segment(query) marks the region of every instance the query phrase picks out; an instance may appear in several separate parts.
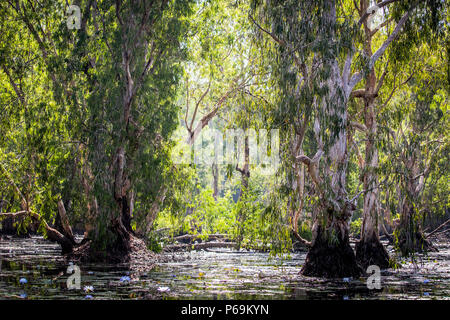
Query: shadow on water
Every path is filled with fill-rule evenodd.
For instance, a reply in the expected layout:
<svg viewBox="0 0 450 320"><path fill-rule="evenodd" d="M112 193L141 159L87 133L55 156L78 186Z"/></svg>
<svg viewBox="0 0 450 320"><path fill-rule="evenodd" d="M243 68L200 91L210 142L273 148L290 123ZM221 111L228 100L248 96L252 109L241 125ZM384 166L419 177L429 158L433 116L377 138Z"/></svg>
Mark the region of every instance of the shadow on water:
<svg viewBox="0 0 450 320"><path fill-rule="evenodd" d="M238 252L227 249L219 249L171 254L164 254L162 261L151 272L138 274L131 273L128 265L88 264L79 265L81 272L81 288L69 290L67 286L68 272L68 265L60 255L60 247L37 236L26 239L14 238L0 241L0 299L174 299L335 299L339 300L356 299L450 299L450 246L445 243L438 244L440 252L418 256L415 263L408 261L402 261L403 267L397 270L389 269L381 272L381 290L368 290L365 278L355 279L332 279L307 278L299 275L299 271L305 259L305 253L294 253L289 257L270 258L268 254L256 252Z"/></svg>

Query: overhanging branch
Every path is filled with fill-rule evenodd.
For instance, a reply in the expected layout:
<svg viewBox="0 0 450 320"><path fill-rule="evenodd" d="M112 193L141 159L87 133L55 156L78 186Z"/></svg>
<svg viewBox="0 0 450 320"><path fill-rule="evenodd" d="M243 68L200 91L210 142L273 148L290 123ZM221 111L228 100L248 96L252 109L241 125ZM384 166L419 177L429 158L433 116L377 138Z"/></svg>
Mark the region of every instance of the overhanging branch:
<svg viewBox="0 0 450 320"><path fill-rule="evenodd" d="M402 17L395 28L391 35L386 40L382 45L371 57L369 61L368 68L370 70L372 70L374 66L376 61L382 56L388 47L398 36L400 32L407 20L410 14L410 11L407 11ZM357 83L362 80L363 75L363 71L358 71L350 79L348 87L348 91L351 92Z"/></svg>

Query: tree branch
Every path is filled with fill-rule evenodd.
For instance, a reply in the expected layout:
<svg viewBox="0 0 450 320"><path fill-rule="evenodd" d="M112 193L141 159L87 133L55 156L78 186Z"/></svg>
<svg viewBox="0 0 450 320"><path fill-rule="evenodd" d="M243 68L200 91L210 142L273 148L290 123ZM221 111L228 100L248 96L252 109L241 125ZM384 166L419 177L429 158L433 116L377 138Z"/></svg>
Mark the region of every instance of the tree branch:
<svg viewBox="0 0 450 320"><path fill-rule="evenodd" d="M283 46L286 46L286 42L283 40L278 38L277 36L265 29L259 24L258 24L252 16L250 13L249 16L250 19L257 27L259 29L271 37L274 41Z"/></svg>
<svg viewBox="0 0 450 320"><path fill-rule="evenodd" d="M357 129L362 132L367 132L367 127L363 124L361 124L357 122L351 121L350 123L352 127L356 128Z"/></svg>
<svg viewBox="0 0 450 320"><path fill-rule="evenodd" d="M312 247L310 246L312 245L310 241L308 241L300 236L298 232L292 229L293 230L291 230L293 234L298 241L302 243L308 247Z"/></svg>
<svg viewBox="0 0 450 320"><path fill-rule="evenodd" d="M368 68L370 70L372 70L374 66L376 61L382 56L388 47L398 36L400 32L407 20L410 14L410 11L407 11L402 17L395 28L393 32L377 51L372 55L369 61ZM349 87L349 91L353 89L358 82L362 79L363 75L363 71L357 71L351 78L348 87ZM386 0L388 1L393 2L392 0Z"/></svg>
<svg viewBox="0 0 450 320"><path fill-rule="evenodd" d="M25 105L25 100L23 92L17 85L13 80L11 75L6 65L3 65L3 69L9 80L9 81L13 88L20 101L22 105Z"/></svg>
<svg viewBox="0 0 450 320"><path fill-rule="evenodd" d="M378 26L373 30L372 30L370 34L371 38L373 36L380 30L394 20L392 19L394 18L390 18L386 20Z"/></svg>
<svg viewBox="0 0 450 320"><path fill-rule="evenodd" d="M449 219L446 221L438 227L433 231L427 234L426 236L427 238L434 234L440 229L446 225L450 222L450 219Z"/></svg>

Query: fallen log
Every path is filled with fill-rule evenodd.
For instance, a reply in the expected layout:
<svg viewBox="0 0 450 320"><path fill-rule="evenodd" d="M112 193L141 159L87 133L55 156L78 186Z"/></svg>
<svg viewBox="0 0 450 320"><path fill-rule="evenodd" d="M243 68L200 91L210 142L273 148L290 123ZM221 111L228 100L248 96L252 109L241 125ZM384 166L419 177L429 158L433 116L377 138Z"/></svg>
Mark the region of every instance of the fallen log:
<svg viewBox="0 0 450 320"><path fill-rule="evenodd" d="M75 240L69 221L63 201L60 199L57 204L59 217L60 218L61 228L60 232L71 241L74 245L76 244Z"/></svg>
<svg viewBox="0 0 450 320"><path fill-rule="evenodd" d="M450 228L448 229L446 229L433 234L434 235L432 235L426 238L436 237L440 236L442 234L447 234L445 233L450 232Z"/></svg>
<svg viewBox="0 0 450 320"><path fill-rule="evenodd" d="M169 245L165 247L164 247L163 251L165 252L184 251L199 250L213 248L235 248L237 244L234 242L203 242L205 243L187 244L183 244Z"/></svg>
<svg viewBox="0 0 450 320"><path fill-rule="evenodd" d="M189 244L187 243L192 243L197 240L204 241L222 241L226 242L230 240L226 234L211 234L206 236L189 234L185 234L185 235L178 236L173 238L174 241ZM201 239L204 238L205 240Z"/></svg>
<svg viewBox="0 0 450 320"><path fill-rule="evenodd" d="M30 209L28 202L25 197L20 190L17 185L11 177L6 169L0 163L0 168L4 175L9 181L13 187L16 193L21 199L21 204L22 210L18 212L14 213L10 213L2 214L4 216L24 215L28 215L34 222L40 224L44 228L46 236L49 240L54 241L61 245L62 250L62 254L71 253L74 247L74 244L71 240L61 233L56 229L49 226L47 222L41 215L34 211ZM60 206L62 203L58 205L58 209L61 209Z"/></svg>
<svg viewBox="0 0 450 320"><path fill-rule="evenodd" d="M427 234L426 235L427 238L431 236L437 232L438 230L447 225L450 221L450 219L449 219L443 223L433 231Z"/></svg>

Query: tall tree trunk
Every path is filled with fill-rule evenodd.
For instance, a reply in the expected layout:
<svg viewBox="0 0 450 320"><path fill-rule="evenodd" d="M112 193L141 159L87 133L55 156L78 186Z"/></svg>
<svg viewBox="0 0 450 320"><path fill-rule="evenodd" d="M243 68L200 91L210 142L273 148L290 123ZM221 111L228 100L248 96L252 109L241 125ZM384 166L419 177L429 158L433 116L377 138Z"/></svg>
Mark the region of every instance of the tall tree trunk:
<svg viewBox="0 0 450 320"><path fill-rule="evenodd" d="M131 240L134 236L131 226L132 209L134 208L134 198L132 190L132 184L127 172L131 169L130 157L126 153L131 151L125 147L130 145L130 135L129 128L134 96L136 92L135 81L132 76L131 53L130 45L126 39L126 28L131 28L131 22L127 21L122 27L122 79L124 83L124 89L120 106L122 114L120 120L119 134L116 141L118 146L113 157L111 169L106 181L112 181L112 185L105 188L112 191L112 195L115 201L115 205L111 208L98 208L105 213L97 218L103 221L98 222L106 224L108 231L106 236L97 237L96 230L93 230L94 234L91 238L94 239L94 245L91 249L93 259L119 261L128 261L131 251Z"/></svg>
<svg viewBox="0 0 450 320"><path fill-rule="evenodd" d="M318 150L312 159L304 155L296 158L306 165L319 199L314 211L311 246L308 252L305 263L301 271L302 275L332 278L337 277L356 277L362 274L349 241L349 222L355 207L348 199L346 189L346 178L348 161L347 142L347 128L348 117L347 106L349 97L346 81L342 78L337 56L322 56L323 70L329 70L329 75L326 82L321 83L326 91L320 100L321 106L317 111L314 127ZM324 35L327 39L335 39L336 12L335 1L328 0L323 3L323 22L329 28L323 31Z"/></svg>
<svg viewBox="0 0 450 320"><path fill-rule="evenodd" d="M424 187L426 174L424 172L421 176L419 166L420 152L417 145L412 152L405 151L403 157L403 161L406 167L407 175L404 179L404 194L403 201L401 204L401 211L400 220L394 232L397 242L396 244L403 256L409 256L415 252L432 251L437 251L430 241L425 238L420 222L418 219L414 201L418 200Z"/></svg>
<svg viewBox="0 0 450 320"><path fill-rule="evenodd" d="M296 163L294 168L296 176L296 188L297 190L299 207L294 211L291 224L292 224L292 229L294 233L294 234L298 233L298 223L302 210L303 210L304 194L305 177L304 176L305 172L303 164L297 163Z"/></svg>
<svg viewBox="0 0 450 320"><path fill-rule="evenodd" d="M293 206L293 209L291 213L291 227L293 236L303 245L309 246L312 244L306 239L302 238L298 231L298 222L302 213L304 202L305 173L305 167L302 163L294 162L294 171L295 177L292 182L292 188L295 192L294 193L296 196L296 200L298 204L298 207ZM301 146L303 141L303 136L296 135L294 143L293 154L304 153Z"/></svg>
<svg viewBox="0 0 450 320"><path fill-rule="evenodd" d="M239 164L236 165L236 169L241 173L241 188L238 202L239 201L244 201L243 196L244 198L248 190L249 180L250 175L249 166L249 153L250 155L249 146L249 139L247 134L244 139L244 164L242 169L238 167ZM238 224L238 233L236 241L236 249L239 250L243 239L245 216L245 211L241 206L241 210L238 213L238 218L237 216Z"/></svg>
<svg viewBox="0 0 450 320"><path fill-rule="evenodd" d="M217 200L219 192L218 187L219 172L217 163L215 161L212 165L213 184L213 196L215 200Z"/></svg>
<svg viewBox="0 0 450 320"><path fill-rule="evenodd" d="M400 218L400 221L394 233L397 235L397 245L401 252L403 256L408 256L416 252L420 252L434 250L431 243L425 238L422 230L419 223L414 219L416 219L415 210L412 202L406 199L405 203L403 206Z"/></svg>
<svg viewBox="0 0 450 320"><path fill-rule="evenodd" d="M312 237L311 247L307 255L305 263L301 271L303 275L323 277L356 277L360 275L361 271L356 261L355 255L349 243L349 223L355 206L347 199L346 184L346 174L348 161L346 124L347 120L347 99L344 94L337 61L328 61L332 74L327 84L329 92L327 96L323 99L322 108L318 117L324 117L324 123L336 131L327 134L325 130L320 130L320 123L317 117L314 126L319 149L312 159L300 155L299 160L304 162L315 185L315 189L320 199L314 210ZM324 154L322 169L319 174L319 162Z"/></svg>
<svg viewBox="0 0 450 320"><path fill-rule="evenodd" d="M245 193L247 191L249 183L249 178L250 174L249 167L249 138L246 134L244 144L244 158L245 156L243 170L241 171L242 177L242 188L241 192L242 194L242 189Z"/></svg>
<svg viewBox="0 0 450 320"><path fill-rule="evenodd" d="M249 184L250 171L249 170L249 158L250 154L249 143L249 139L247 135L246 135L244 139L244 163L242 168L239 168L239 164L237 162L236 166L236 170L240 172L241 174L241 188L239 198L241 198L241 197L247 189Z"/></svg>
<svg viewBox="0 0 450 320"><path fill-rule="evenodd" d="M379 90L384 80L384 76L381 76L377 84L377 79L374 67L369 73L366 79L364 92L359 96L364 102L364 115L365 125L364 132L366 136L365 151L365 157L363 173L364 202L363 209L363 219L361 227L361 237L356 246L356 257L359 264L365 268L371 265L376 265L381 268L389 268L389 257L386 250L379 240L379 234L378 223L379 219L378 204L379 199L378 184L378 176L376 171L378 167L378 152L376 144L377 126L377 114L375 108L375 100ZM365 40L364 51L367 56L373 56L372 45L373 32L369 27L366 20L364 24ZM368 0L361 1L360 15L366 13L370 5Z"/></svg>
<svg viewBox="0 0 450 320"><path fill-rule="evenodd" d="M389 267L389 257L387 251L381 243L379 237L379 227L378 229L379 215L377 204L379 200L378 185L378 179L376 171L378 166L378 151L376 147L375 142L377 127L373 99L371 99L365 102L366 128L366 141L365 164L363 178L364 194L363 219L361 229L361 237L356 246L356 257L359 264L365 268L371 265L376 265L383 269Z"/></svg>

